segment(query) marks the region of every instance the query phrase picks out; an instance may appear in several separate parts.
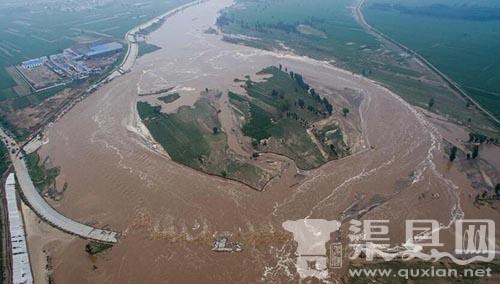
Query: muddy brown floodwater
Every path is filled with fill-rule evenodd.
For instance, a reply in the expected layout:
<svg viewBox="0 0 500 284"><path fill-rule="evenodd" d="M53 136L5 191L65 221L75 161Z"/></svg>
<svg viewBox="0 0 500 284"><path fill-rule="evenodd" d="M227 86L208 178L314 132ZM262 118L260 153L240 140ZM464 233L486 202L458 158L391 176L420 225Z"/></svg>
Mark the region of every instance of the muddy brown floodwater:
<svg viewBox="0 0 500 284"><path fill-rule="evenodd" d="M122 233L121 241L109 251L92 259L84 254L84 241L75 238L64 240L64 249L49 250L54 280L59 283L217 283L286 282L290 279L299 279L295 269L295 247L291 233L285 232L281 226L282 222L306 217L333 220L348 218L391 219L391 237L400 238L405 218L436 219L446 225L463 211L466 218L491 218L499 221L498 212L487 207L479 209L473 206L469 193L474 191L466 177L447 164L440 132L423 115L386 89L367 79L333 67L328 63L297 56L269 52L223 42L220 35L206 34L205 30L214 25L219 10L231 4L228 0L206 2L187 9L168 19L164 25L150 36L150 42L163 48L159 51L140 57L131 72L105 85L50 127L47 132L50 142L42 147L41 153L62 169L59 179L69 182L69 187L62 200L53 206L68 217L100 227L107 226ZM175 104L193 104L204 88L226 90L234 87L234 78L256 73L265 67L280 64L301 73L312 86L328 96L330 90L350 89L363 98L359 110L353 110L363 131L355 153L349 157L331 162L315 170L298 174L293 165L263 192L257 192L238 183L207 175L174 163L159 151L153 150L136 113L137 94L173 86L182 96ZM244 250L239 253L215 253L211 251L213 236L224 232L243 242ZM57 247L51 237L49 247ZM418 198L425 192L426 198Z"/></svg>

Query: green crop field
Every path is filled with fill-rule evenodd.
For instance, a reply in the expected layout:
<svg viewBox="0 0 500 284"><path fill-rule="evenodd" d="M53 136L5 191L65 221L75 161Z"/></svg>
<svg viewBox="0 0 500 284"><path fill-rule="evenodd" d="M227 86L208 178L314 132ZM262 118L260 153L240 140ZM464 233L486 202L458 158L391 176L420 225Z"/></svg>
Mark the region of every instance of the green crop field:
<svg viewBox="0 0 500 284"><path fill-rule="evenodd" d="M353 6L356 1L352 0L325 1L319 0L306 1L296 0L282 1L278 0L237 0L235 5L224 10L216 23L224 31L226 41L270 50L282 48L282 44L293 49L296 53L323 60L327 60L338 66L366 76L379 82L416 106L427 108L428 103L432 98L436 102L431 110L454 122L465 125L474 131L496 138L500 137L500 127L477 109L468 105L465 99L459 97L437 80L435 75L413 61L404 53L362 29L354 17ZM441 60L448 62L455 72L466 74L471 82L479 76L469 69L474 67L469 65L463 71L456 71L463 66L460 62L465 60L465 64L474 65L474 57L480 58L481 62L490 61L489 65L483 67L482 71L485 76L480 78L483 82L477 81L475 86L468 84L464 86L478 101L495 113L500 110L496 103L498 98L496 91L492 89L485 90L477 85L494 85L499 83L492 78L498 77L494 67L498 65L498 57L492 48L500 46L496 40L487 38L487 33L494 33L498 36L498 29L493 21L475 24L484 27L481 35L475 35L487 43L481 44L472 42L465 50L455 46L461 42L449 42L450 48L456 47L456 51L450 52L458 56L468 52L469 59L456 57L449 60L447 53L439 53ZM416 36L407 30L401 31L414 41L418 41L422 36ZM406 25L387 21L393 31ZM476 0L478 4L493 2L486 0ZM450 76L461 82L451 71ZM483 48L474 49L474 45L482 45ZM366 6L370 7L371 3L378 0L370 0ZM433 0L423 0L423 4ZM420 25L416 20L412 25ZM363 10L370 14L369 8ZM442 0L448 3L452 0Z"/></svg>
<svg viewBox="0 0 500 284"><path fill-rule="evenodd" d="M181 109L177 115L168 115L161 113L157 107L151 107L148 103L138 102L138 111L141 117L153 136L168 152L172 159L193 168L201 170L203 163L203 157L208 157L210 154L210 144L204 137L202 130L204 126L198 126L199 121L192 118L194 113L189 107ZM206 124L206 128L211 129L218 126L218 122L214 120L213 116L209 115L204 117L202 121ZM197 106L197 115L207 114L211 107L207 104L199 104ZM199 111L202 109L206 111ZM216 138L222 138L221 136Z"/></svg>
<svg viewBox="0 0 500 284"><path fill-rule="evenodd" d="M368 23L403 44L416 51L457 82L475 99L500 119L500 2L491 0L470 1L460 0L453 1L447 0L430 0L422 1L410 0L406 1L388 0L369 0L365 5L363 12Z"/></svg>
<svg viewBox="0 0 500 284"><path fill-rule="evenodd" d="M244 157L237 156L228 148L226 134L222 132L216 109L204 98L195 103L195 109L185 105L173 114L166 114L161 112L159 107L154 107L145 102L139 102L137 106L138 112L142 120L154 138L168 153L174 161L192 168L206 173L236 180L258 189L262 188L272 176L260 168L246 162Z"/></svg>
<svg viewBox="0 0 500 284"><path fill-rule="evenodd" d="M152 1L140 3L133 0L110 1L102 5L92 4L93 1L81 1L82 10L71 10L60 1L51 1L51 3L31 3L31 1L22 0L10 5L0 3L0 55L0 98L9 95L15 83L6 72L5 67L18 63L31 58L57 53L79 41L97 37L112 37L121 39L129 29L170 9L188 2L189 0ZM74 8L75 3L71 3L70 8Z"/></svg>

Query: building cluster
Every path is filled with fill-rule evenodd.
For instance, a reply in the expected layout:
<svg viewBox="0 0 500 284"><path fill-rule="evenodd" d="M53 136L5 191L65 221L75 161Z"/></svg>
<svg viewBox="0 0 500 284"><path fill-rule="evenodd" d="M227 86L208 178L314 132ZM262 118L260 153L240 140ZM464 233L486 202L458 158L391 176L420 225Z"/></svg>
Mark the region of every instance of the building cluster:
<svg viewBox="0 0 500 284"><path fill-rule="evenodd" d="M75 53L70 49L65 49L62 53L49 56L48 66L49 66L51 70L61 76L67 76L74 79L84 79L88 77L91 73L91 69L87 67L81 59L81 55Z"/></svg>
<svg viewBox="0 0 500 284"><path fill-rule="evenodd" d="M30 85L34 92L70 82L74 80L81 80L87 78L93 74L99 74L105 66L110 63L105 59L121 51L123 47L121 43L114 41L113 42L99 43L91 45L85 45L78 47L65 49L60 53L28 60L21 63L17 68L23 77Z"/></svg>
<svg viewBox="0 0 500 284"><path fill-rule="evenodd" d="M5 186L5 193L7 202L8 218L9 227L12 264L12 283L16 284L25 283L33 283L33 278L29 258L29 253L27 247L26 237L22 215L18 207L15 185L15 177L12 172L7 178Z"/></svg>

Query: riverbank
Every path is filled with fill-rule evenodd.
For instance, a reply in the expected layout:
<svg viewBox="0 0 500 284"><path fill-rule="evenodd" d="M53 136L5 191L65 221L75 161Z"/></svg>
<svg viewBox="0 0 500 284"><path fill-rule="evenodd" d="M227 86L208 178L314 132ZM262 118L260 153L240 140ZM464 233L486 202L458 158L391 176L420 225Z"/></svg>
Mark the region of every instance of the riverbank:
<svg viewBox="0 0 500 284"><path fill-rule="evenodd" d="M135 27L128 31L124 37L128 44L127 52L124 58L117 71L111 74L107 79L108 82L119 76L130 71L134 63L138 56L139 49L139 45L136 37L138 33L149 28L154 25L160 22L163 22L170 17L183 10L194 5L201 3L207 0L196 0L166 12L163 14Z"/></svg>

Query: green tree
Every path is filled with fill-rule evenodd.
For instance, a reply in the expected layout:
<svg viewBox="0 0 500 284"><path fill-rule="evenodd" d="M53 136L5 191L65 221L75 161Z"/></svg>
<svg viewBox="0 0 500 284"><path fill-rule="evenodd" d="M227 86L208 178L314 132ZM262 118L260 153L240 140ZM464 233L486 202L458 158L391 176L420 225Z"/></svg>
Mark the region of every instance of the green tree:
<svg viewBox="0 0 500 284"><path fill-rule="evenodd" d="M349 109L345 107L342 109L343 116L346 117L346 116L349 112Z"/></svg>
<svg viewBox="0 0 500 284"><path fill-rule="evenodd" d="M256 139L252 139L252 142L251 143L254 148L257 148L259 144L259 143Z"/></svg>
<svg viewBox="0 0 500 284"><path fill-rule="evenodd" d="M456 158L456 154L457 150L458 150L456 146L454 146L450 149L449 158L450 161L454 161Z"/></svg>
<svg viewBox="0 0 500 284"><path fill-rule="evenodd" d="M428 103L428 107L431 108L434 106L435 102L434 98L432 97L431 97Z"/></svg>
<svg viewBox="0 0 500 284"><path fill-rule="evenodd" d="M281 102L278 107L280 111L285 112L289 110L290 106L290 104L288 100L284 100L286 101Z"/></svg>
<svg viewBox="0 0 500 284"><path fill-rule="evenodd" d="M304 100L303 100L299 98L298 101L298 105L301 107L299 108L304 108L305 104Z"/></svg>
<svg viewBox="0 0 500 284"><path fill-rule="evenodd" d="M315 97L317 95L314 88L311 88L309 91L312 96Z"/></svg>
<svg viewBox="0 0 500 284"><path fill-rule="evenodd" d="M333 107L326 98L323 98L322 103L324 104L325 108L329 114L330 115L331 115L333 111Z"/></svg>
<svg viewBox="0 0 500 284"><path fill-rule="evenodd" d="M474 145L472 153L472 157L474 160L477 156L478 158L479 152L479 147L478 145Z"/></svg>

